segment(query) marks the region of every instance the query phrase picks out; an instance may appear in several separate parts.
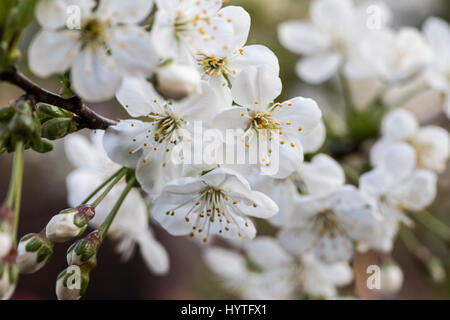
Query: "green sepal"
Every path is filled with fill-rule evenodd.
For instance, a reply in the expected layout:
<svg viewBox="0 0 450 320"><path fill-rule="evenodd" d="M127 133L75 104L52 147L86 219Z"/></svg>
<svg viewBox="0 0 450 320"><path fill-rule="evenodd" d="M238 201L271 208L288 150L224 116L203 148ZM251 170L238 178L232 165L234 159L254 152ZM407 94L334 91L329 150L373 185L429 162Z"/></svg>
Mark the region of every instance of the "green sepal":
<svg viewBox="0 0 450 320"><path fill-rule="evenodd" d="M125 178L127 183L133 178L135 178L135 182L133 186L135 188L141 188L141 186L139 182L137 180L135 176L135 170L133 169L128 169Z"/></svg>
<svg viewBox="0 0 450 320"><path fill-rule="evenodd" d="M49 247L50 246L43 245L39 251L38 252L37 259L37 263L40 263L47 259L47 260L51 260L50 259L53 254L53 246Z"/></svg>
<svg viewBox="0 0 450 320"><path fill-rule="evenodd" d="M48 120L55 118L73 118L73 114L70 112L55 106L47 104L42 103L38 103L36 107L36 113L41 123L43 123Z"/></svg>
<svg viewBox="0 0 450 320"><path fill-rule="evenodd" d="M51 140L55 140L60 139L66 136L71 133L76 131L76 125L73 118L56 118L45 121L42 125L41 131L42 137Z"/></svg>
<svg viewBox="0 0 450 320"><path fill-rule="evenodd" d="M25 248L27 252L35 252L39 250L42 246L43 245L42 241L43 240L38 237L35 236L28 242Z"/></svg>

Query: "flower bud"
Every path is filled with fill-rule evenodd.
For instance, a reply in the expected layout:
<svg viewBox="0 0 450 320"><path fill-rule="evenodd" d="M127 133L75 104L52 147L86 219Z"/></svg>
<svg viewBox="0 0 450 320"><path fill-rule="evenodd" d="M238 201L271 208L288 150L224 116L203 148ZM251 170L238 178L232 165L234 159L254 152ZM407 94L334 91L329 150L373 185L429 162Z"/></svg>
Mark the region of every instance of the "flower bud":
<svg viewBox="0 0 450 320"><path fill-rule="evenodd" d="M18 277L19 273L18 268L15 262L16 261L17 253L15 249L12 249L7 257L0 261L0 300L7 300L11 297L15 290L18 281Z"/></svg>
<svg viewBox="0 0 450 320"><path fill-rule="evenodd" d="M89 282L89 269L75 265L71 265L64 270L58 275L56 285L56 293L58 300L79 300L84 293L87 289Z"/></svg>
<svg viewBox="0 0 450 320"><path fill-rule="evenodd" d="M45 233L40 234L29 234L24 236L20 241L18 247L18 255L17 262L20 273L25 274L30 274L34 273L38 271L46 265L50 260L52 256L54 243L45 238Z"/></svg>
<svg viewBox="0 0 450 320"><path fill-rule="evenodd" d="M99 247L101 243L101 238L98 231L94 231L84 238L77 241L68 249L67 254L67 261L68 265L74 265L81 266L83 265L88 266L92 269L96 264L96 255Z"/></svg>
<svg viewBox="0 0 450 320"><path fill-rule="evenodd" d="M62 118L57 118L51 119L42 124L41 132L43 137L50 140L55 140L60 139L75 131L76 129L76 125L73 118L66 118L60 117Z"/></svg>
<svg viewBox="0 0 450 320"><path fill-rule="evenodd" d="M158 88L166 97L178 100L186 97L195 91L201 83L201 77L198 71L194 67L173 63L169 64L169 65L161 67L157 72Z"/></svg>
<svg viewBox="0 0 450 320"><path fill-rule="evenodd" d="M403 284L403 273L400 267L393 261L390 261L383 264L381 268L381 294L385 296L393 296L399 292Z"/></svg>
<svg viewBox="0 0 450 320"><path fill-rule="evenodd" d="M67 241L82 234L86 229L89 221L94 217L95 213L94 209L88 205L78 206L76 209L67 209L62 211L53 217L49 222L46 227L46 238L56 243L63 242Z"/></svg>
<svg viewBox="0 0 450 320"><path fill-rule="evenodd" d="M29 139L38 128L37 124L33 117L32 113L32 109L28 101L21 100L17 102L15 106L15 113L9 123L9 130L11 134L21 139L25 140Z"/></svg>
<svg viewBox="0 0 450 320"><path fill-rule="evenodd" d="M0 259L4 257L9 253L11 249L13 244L11 236L14 216L13 212L10 208L6 207L1 207L0 210Z"/></svg>

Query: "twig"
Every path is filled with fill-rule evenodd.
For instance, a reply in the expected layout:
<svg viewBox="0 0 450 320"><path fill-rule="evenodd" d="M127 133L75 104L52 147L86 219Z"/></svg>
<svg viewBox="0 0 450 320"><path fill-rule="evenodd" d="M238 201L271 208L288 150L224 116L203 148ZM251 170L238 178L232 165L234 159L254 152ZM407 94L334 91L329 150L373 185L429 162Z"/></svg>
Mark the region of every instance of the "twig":
<svg viewBox="0 0 450 320"><path fill-rule="evenodd" d="M39 102L47 103L59 107L75 114L75 118L78 124L78 129L88 128L89 129L105 129L112 125L117 124L112 120L101 116L84 104L80 98L76 96L69 99L65 99L58 95L44 89L35 84L14 68L10 70L0 73L0 80L6 81L19 87L24 90L27 94L32 96Z"/></svg>

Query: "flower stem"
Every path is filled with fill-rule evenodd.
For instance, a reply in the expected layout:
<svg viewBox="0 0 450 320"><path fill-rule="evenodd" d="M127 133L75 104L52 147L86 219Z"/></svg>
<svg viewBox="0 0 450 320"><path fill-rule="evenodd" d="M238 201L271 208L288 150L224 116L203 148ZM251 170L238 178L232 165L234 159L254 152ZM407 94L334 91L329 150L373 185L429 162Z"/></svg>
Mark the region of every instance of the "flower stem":
<svg viewBox="0 0 450 320"><path fill-rule="evenodd" d="M82 205L86 204L102 189L118 175L122 173L121 172L126 168L122 168L117 171L105 181L99 186L81 203Z"/></svg>
<svg viewBox="0 0 450 320"><path fill-rule="evenodd" d="M111 225L115 218L117 213L126 197L131 190L134 186L136 182L136 179L134 175L133 177L131 177L122 193L119 197L116 203L106 219L105 220L100 227L98 231L100 236L102 240L105 238Z"/></svg>
<svg viewBox="0 0 450 320"><path fill-rule="evenodd" d="M14 218L12 238L14 242L17 235L19 219L20 211L21 198L22 186L23 173L24 155L24 147L22 141L18 141L16 144L15 151L13 167L12 187L15 191L11 192L12 196L10 197L14 199Z"/></svg>
<svg viewBox="0 0 450 320"><path fill-rule="evenodd" d="M407 249L419 260L424 263L427 264L433 257L431 253L426 247L422 245L412 231L407 228L403 226L400 230L400 236Z"/></svg>
<svg viewBox="0 0 450 320"><path fill-rule="evenodd" d="M450 227L445 224L439 220L433 215L429 212L424 210L425 211L416 212L412 212L412 213L417 220L437 236L443 240L447 242L450 241Z"/></svg>
<svg viewBox="0 0 450 320"><path fill-rule="evenodd" d="M101 195L92 203L92 207L95 208L98 206L109 193L116 184L122 179L125 174L126 176L127 168L122 168L122 169L118 171L118 173L115 177L113 181L112 181Z"/></svg>

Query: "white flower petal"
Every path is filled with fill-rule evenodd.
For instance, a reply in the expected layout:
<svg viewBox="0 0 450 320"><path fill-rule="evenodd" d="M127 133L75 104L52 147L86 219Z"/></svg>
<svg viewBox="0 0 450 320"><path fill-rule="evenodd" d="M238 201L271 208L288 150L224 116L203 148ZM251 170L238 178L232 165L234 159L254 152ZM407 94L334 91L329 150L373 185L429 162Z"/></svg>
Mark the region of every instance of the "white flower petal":
<svg viewBox="0 0 450 320"><path fill-rule="evenodd" d="M29 65L32 72L41 77L47 77L56 73L62 73L68 69L69 69L77 54L80 46L78 42L78 33L75 31L50 31L42 30L35 36L30 45L28 52Z"/></svg>
<svg viewBox="0 0 450 320"><path fill-rule="evenodd" d="M396 140L404 140L410 138L418 132L419 125L417 120L412 113L404 109L397 109L391 112L383 119L382 126L382 131L384 136L389 139Z"/></svg>
<svg viewBox="0 0 450 320"><path fill-rule="evenodd" d="M318 125L308 133L307 134L303 134L299 136L299 140L301 141L303 147L304 153L314 153L320 150L320 149L323 145L326 139L326 129L325 125L323 121L320 121Z"/></svg>
<svg viewBox="0 0 450 320"><path fill-rule="evenodd" d="M319 84L324 82L332 78L338 70L341 65L342 61L342 56L337 53L323 53L312 56L309 56L302 59L296 66L296 70L298 75L305 81L311 84Z"/></svg>
<svg viewBox="0 0 450 320"><path fill-rule="evenodd" d="M241 72L236 78L233 83L232 92L235 102L242 106L252 109L257 110L264 108L277 97L278 97L282 89L281 79L275 74L271 68L264 66L260 66L258 67L250 67Z"/></svg>
<svg viewBox="0 0 450 320"><path fill-rule="evenodd" d="M159 275L165 275L169 270L169 259L168 254L164 247L148 232L139 238L139 243L140 251L148 268L156 274Z"/></svg>
<svg viewBox="0 0 450 320"><path fill-rule="evenodd" d="M314 246L315 240L315 234L303 228L296 228L292 229L282 229L278 236L280 242L283 248L284 248L290 253L294 255L299 256L311 251Z"/></svg>
<svg viewBox="0 0 450 320"><path fill-rule="evenodd" d="M324 154L319 154L312 159L310 163L305 162L300 170L299 175L306 188L306 193L314 195L319 195L326 194L335 190L343 185L345 181L345 175L343 170L339 163L329 156Z"/></svg>
<svg viewBox="0 0 450 320"><path fill-rule="evenodd" d="M247 254L252 261L265 270L269 270L284 266L292 262L292 258L280 245L274 238L266 237L259 237L248 243L245 247Z"/></svg>
<svg viewBox="0 0 450 320"><path fill-rule="evenodd" d="M72 66L71 78L73 87L77 94L84 99L91 102L97 102L107 100L113 97L120 86L122 78L112 58L106 54L102 48L91 48L87 47L79 53Z"/></svg>
<svg viewBox="0 0 450 320"><path fill-rule="evenodd" d="M150 83L143 78L129 77L123 78L122 84L116 95L117 99L129 114L133 117L138 117L145 116L152 112L156 113L161 111L158 102L162 102L163 100Z"/></svg>
<svg viewBox="0 0 450 320"><path fill-rule="evenodd" d="M283 129L291 130L297 135L308 134L318 126L322 117L322 113L314 100L307 98L297 97L282 103L283 107L277 108L273 113L273 117L283 125Z"/></svg>
<svg viewBox="0 0 450 320"><path fill-rule="evenodd" d="M102 18L106 20L109 19L115 22L136 24L140 22L145 18L149 16L153 7L153 0L129 0L125 1L121 0L101 0L99 5L98 12Z"/></svg>
<svg viewBox="0 0 450 320"><path fill-rule="evenodd" d="M314 24L297 21L289 21L281 24L278 29L278 33L280 41L284 47L295 53L309 55L316 54L325 50L330 44L330 39L328 35L320 30Z"/></svg>
<svg viewBox="0 0 450 320"><path fill-rule="evenodd" d="M103 141L104 148L109 158L113 161L121 165L131 168L135 168L139 159L142 157L142 149L139 148L142 146L142 140L145 139L145 134L151 126L147 123L143 123L139 121L129 120L121 120L117 125L109 127L106 131ZM135 150L139 151L134 152Z"/></svg>
<svg viewBox="0 0 450 320"><path fill-rule="evenodd" d="M279 62L277 57L270 49L265 46L261 45L250 45L244 47L242 53L238 53L233 56L229 58L228 65L230 69L235 70L238 75L241 71L250 66L257 66L264 65L273 69L273 74L279 74ZM231 76L231 82L234 83L234 78Z"/></svg>
<svg viewBox="0 0 450 320"><path fill-rule="evenodd" d="M250 28L251 21L250 16L242 7L236 6L228 6L218 11L222 19L228 21L232 24L234 32L234 36L233 45L237 48L243 47L247 41L248 36Z"/></svg>
<svg viewBox="0 0 450 320"><path fill-rule="evenodd" d="M433 170L439 173L443 172L445 170L450 154L450 139L449 134L446 130L436 126L426 126L421 129L413 142L417 144L418 158L419 165L423 168Z"/></svg>
<svg viewBox="0 0 450 320"><path fill-rule="evenodd" d="M450 55L450 27L448 23L442 19L434 17L429 17L425 22L423 26L423 32L428 41L432 47L435 53L440 56L447 57Z"/></svg>
<svg viewBox="0 0 450 320"><path fill-rule="evenodd" d="M360 241L367 241L372 237L375 232L376 217L373 213L371 207L355 187L351 186L344 186L332 196L333 200L336 204L334 209L337 217L340 223L346 230L347 235L351 237L353 240Z"/></svg>
<svg viewBox="0 0 450 320"><path fill-rule="evenodd" d="M117 66L123 74L143 76L144 77L149 76L159 63L159 57L154 47L150 33L146 32L142 27L130 25L124 25L109 29L109 38L108 45L111 50L113 59L115 60Z"/></svg>
<svg viewBox="0 0 450 320"><path fill-rule="evenodd" d="M437 190L437 175L431 171L425 170L417 170L412 174L410 178L406 181L393 192L393 196L400 201L408 208L416 211L421 210L432 204L436 196Z"/></svg>
<svg viewBox="0 0 450 320"><path fill-rule="evenodd" d="M98 186L102 183L104 179L95 171L91 170L78 169L70 173L66 178L66 185L68 193L68 202L71 207L75 207L81 204L84 199Z"/></svg>
<svg viewBox="0 0 450 320"><path fill-rule="evenodd" d="M38 21L40 25L47 29L55 30L62 27L66 25L67 21L76 11L70 9L74 8L81 9L80 12L81 17L88 15L91 10L95 7L95 0L40 0L37 4L35 13Z"/></svg>

